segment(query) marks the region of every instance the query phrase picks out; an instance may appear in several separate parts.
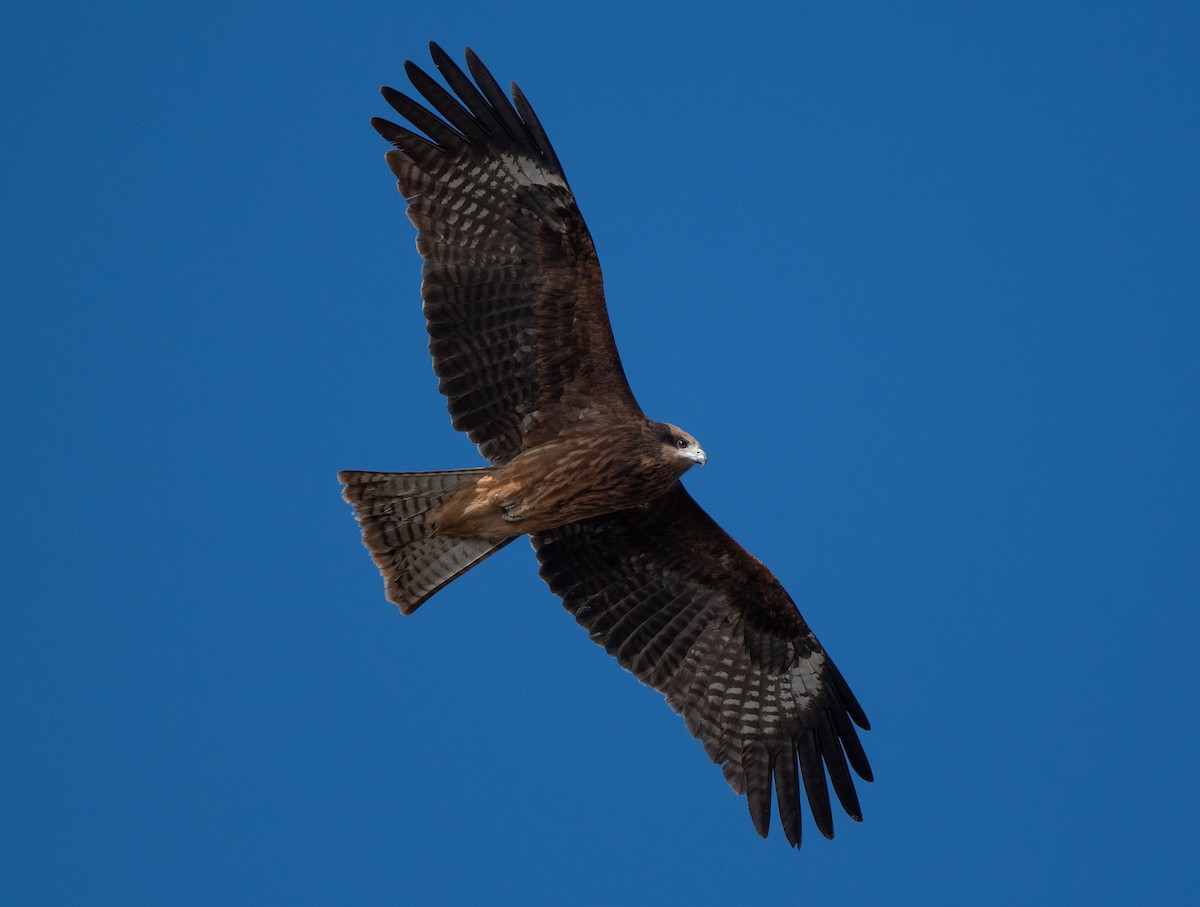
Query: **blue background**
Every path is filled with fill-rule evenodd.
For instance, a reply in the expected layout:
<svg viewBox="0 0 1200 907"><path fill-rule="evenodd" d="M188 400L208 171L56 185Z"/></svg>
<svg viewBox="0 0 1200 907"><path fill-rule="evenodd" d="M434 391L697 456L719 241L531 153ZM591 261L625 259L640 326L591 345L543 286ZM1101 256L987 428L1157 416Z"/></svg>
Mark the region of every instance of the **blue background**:
<svg viewBox="0 0 1200 907"><path fill-rule="evenodd" d="M3 15L3 319L4 597L0 633L0 898L10 903L485 903L1180 903L1195 889L1200 459L1200 7L1193 3L562 4L292 3L11 4ZM477 49L502 83L520 81L558 148L600 250L618 345L643 408L696 434L711 457L686 483L703 505L782 578L861 699L876 729L863 736L878 782L861 786L865 824L839 819L834 843L809 830L801 853L755 835L745 808L658 695L618 669L540 584L528 545L516 543L405 620L387 602L335 480L337 469L434 469L478 464L472 445L451 429L427 359L413 234L367 117L388 112L375 88L403 84L403 58L427 61L427 39Z"/></svg>

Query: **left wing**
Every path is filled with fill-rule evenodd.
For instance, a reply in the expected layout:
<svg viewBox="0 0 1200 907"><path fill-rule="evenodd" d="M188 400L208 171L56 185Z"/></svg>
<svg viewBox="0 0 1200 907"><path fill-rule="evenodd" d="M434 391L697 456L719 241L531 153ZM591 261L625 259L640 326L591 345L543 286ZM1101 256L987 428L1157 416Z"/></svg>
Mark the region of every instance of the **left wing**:
<svg viewBox="0 0 1200 907"><path fill-rule="evenodd" d="M772 785L777 792L780 821L791 845L800 846L800 781L818 830L831 839L833 824L825 771L842 806L850 817L861 822L861 812L850 771L871 782L871 769L852 723L869 730L868 719L840 674L775 576L712 521L681 485L641 507L559 528L532 538L544 579L593 638L639 679L663 693L739 795L745 793L756 830L765 838L770 824Z"/></svg>

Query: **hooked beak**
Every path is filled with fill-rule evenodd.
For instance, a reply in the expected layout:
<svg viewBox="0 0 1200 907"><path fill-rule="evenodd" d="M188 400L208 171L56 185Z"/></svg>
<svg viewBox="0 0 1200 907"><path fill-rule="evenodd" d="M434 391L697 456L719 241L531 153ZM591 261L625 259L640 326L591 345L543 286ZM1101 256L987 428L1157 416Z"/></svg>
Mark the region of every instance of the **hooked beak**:
<svg viewBox="0 0 1200 907"><path fill-rule="evenodd" d="M692 459L702 467L707 463L707 456L704 450L697 446L696 450L689 453L690 458Z"/></svg>

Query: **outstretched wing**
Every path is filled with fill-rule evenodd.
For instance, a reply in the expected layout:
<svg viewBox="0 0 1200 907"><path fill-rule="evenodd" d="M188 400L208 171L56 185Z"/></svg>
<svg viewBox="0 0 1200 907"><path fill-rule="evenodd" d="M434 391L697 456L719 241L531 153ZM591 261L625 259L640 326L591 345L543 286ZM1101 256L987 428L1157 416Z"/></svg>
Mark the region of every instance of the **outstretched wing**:
<svg viewBox="0 0 1200 907"><path fill-rule="evenodd" d="M642 507L567 526L532 537L544 579L590 636L642 681L663 692L738 794L746 794L755 829L765 838L770 822L772 787L777 791L779 817L788 840L797 847L801 839L800 788L802 782L816 826L827 838L834 835L826 773L844 810L856 821L862 817L850 770L870 782L871 768L851 722L869 730L868 720L846 683L773 574L727 535L678 484L672 491Z"/></svg>
<svg viewBox="0 0 1200 907"><path fill-rule="evenodd" d="M417 246L424 259L422 293L435 369L455 427L466 432L487 459L500 464L583 417L640 414L621 367L606 311L600 269L594 246L559 162L533 110L514 83L511 103L472 50L465 54L473 82L438 45L430 43L433 59L454 95L409 60L404 67L414 87L440 117L406 95L386 87L381 91L391 106L424 136L380 118L371 123L397 149L386 156L418 234Z"/></svg>

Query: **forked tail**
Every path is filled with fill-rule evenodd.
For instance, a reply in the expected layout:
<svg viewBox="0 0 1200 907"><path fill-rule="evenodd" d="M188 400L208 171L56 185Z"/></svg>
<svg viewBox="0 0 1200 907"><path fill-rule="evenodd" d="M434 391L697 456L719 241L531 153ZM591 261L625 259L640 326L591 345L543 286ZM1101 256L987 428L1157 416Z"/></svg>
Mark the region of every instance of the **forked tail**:
<svg viewBox="0 0 1200 907"><path fill-rule="evenodd" d="M512 538L494 539L435 535L430 516L442 502L490 470L479 468L453 471L398 473L341 471L338 479L346 486L342 497L354 507L357 520L362 527L362 539L384 578L387 599L397 605L403 614L410 614L437 591L508 543Z"/></svg>

